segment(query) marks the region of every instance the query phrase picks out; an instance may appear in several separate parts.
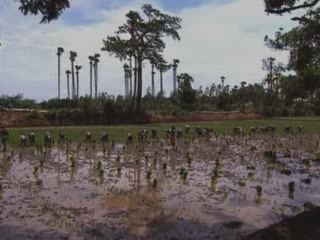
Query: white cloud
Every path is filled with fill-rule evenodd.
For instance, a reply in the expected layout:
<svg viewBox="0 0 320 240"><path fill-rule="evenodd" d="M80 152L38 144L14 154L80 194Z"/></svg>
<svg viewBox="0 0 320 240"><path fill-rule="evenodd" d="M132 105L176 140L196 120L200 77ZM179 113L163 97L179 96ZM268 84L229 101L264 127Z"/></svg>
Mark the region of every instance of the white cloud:
<svg viewBox="0 0 320 240"><path fill-rule="evenodd" d="M182 40L179 42L167 41L166 57L170 61L174 58L180 58L179 72L190 72L194 77L196 86L201 85L205 86L214 82L218 83L221 75L226 75L228 84L233 85L243 81L251 83L261 81L264 75L261 66L262 58L272 55L286 63L287 55L273 52L264 46L263 38L267 34L272 35L279 26L289 29L292 24L288 17L267 16L263 9L263 1L251 0L237 0L227 5L205 4L199 7L182 10L179 14L183 21L181 33ZM63 72L71 67L68 57L68 51L73 50L78 51L77 63L84 66L80 76L81 80L80 88L82 95L89 92L89 65L88 56L98 51L102 46L102 39L111 34L125 21L125 14L131 9L140 9L143 1L133 1L128 5L106 11L88 12L88 18L92 19L103 16L103 21L89 25L77 26L66 24L62 20L46 25L38 25L39 17L24 17L13 6L9 6L0 19L0 38L3 45L0 49L0 70L1 78L0 85L1 93L14 94L18 92L24 92L27 97L42 99L57 96L57 63L56 50L57 46L63 46L66 51L62 60L62 68ZM114 94L124 94L122 64L118 60L103 53L100 65L100 91L104 91ZM72 0L77 4L73 7L91 9L92 0ZM168 94L172 89L172 73L168 71L165 75L165 89ZM148 65L144 70L144 85L145 89L150 85L151 71ZM65 87L65 74L62 74L62 80ZM159 85L157 80L157 90L159 90ZM160 7L159 2L154 5ZM160 78L157 73L156 79Z"/></svg>

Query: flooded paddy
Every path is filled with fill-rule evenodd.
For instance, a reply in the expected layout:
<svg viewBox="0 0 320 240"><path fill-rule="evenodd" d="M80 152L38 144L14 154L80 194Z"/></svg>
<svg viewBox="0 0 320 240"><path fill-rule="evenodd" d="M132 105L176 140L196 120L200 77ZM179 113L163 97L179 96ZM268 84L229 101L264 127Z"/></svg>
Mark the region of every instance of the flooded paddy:
<svg viewBox="0 0 320 240"><path fill-rule="evenodd" d="M24 148L13 148L0 154L0 233L3 239L241 239L250 233L278 222L286 216L295 215L320 203L320 160L319 135L305 134L296 135L288 134L255 134L244 136L215 136L208 138L194 138L188 137L178 140L177 149L173 149L168 140L154 140L128 146L120 145L84 143L63 144L43 149L34 147Z"/></svg>

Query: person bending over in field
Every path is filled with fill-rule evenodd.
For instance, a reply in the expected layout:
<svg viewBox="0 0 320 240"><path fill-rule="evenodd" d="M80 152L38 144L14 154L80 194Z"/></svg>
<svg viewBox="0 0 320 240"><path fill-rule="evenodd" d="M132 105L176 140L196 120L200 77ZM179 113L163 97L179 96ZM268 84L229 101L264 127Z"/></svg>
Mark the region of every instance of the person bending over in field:
<svg viewBox="0 0 320 240"><path fill-rule="evenodd" d="M103 132L101 137L101 141L103 144L108 143L109 139L109 137L108 133L104 132Z"/></svg>
<svg viewBox="0 0 320 240"><path fill-rule="evenodd" d="M6 128L2 127L0 132L1 142L3 146L3 151L6 151L7 149L7 144L9 140L9 133Z"/></svg>
<svg viewBox="0 0 320 240"><path fill-rule="evenodd" d="M91 142L92 140L92 133L91 132L87 132L85 138L85 139L87 142Z"/></svg>
<svg viewBox="0 0 320 240"><path fill-rule="evenodd" d="M32 131L28 136L29 145L32 146L36 145L35 144L35 135Z"/></svg>
<svg viewBox="0 0 320 240"><path fill-rule="evenodd" d="M133 137L131 133L128 133L127 140L127 145L132 145L133 141Z"/></svg>
<svg viewBox="0 0 320 240"><path fill-rule="evenodd" d="M21 135L20 138L20 147L24 147L23 148L27 147L27 137L25 135Z"/></svg>
<svg viewBox="0 0 320 240"><path fill-rule="evenodd" d="M174 150L176 147L176 140L177 142L176 138L176 134L175 127L173 127L171 128L171 132L170 141L171 145L173 148Z"/></svg>
<svg viewBox="0 0 320 240"><path fill-rule="evenodd" d="M44 139L43 143L44 141L44 146L47 147L51 147L53 143L53 140L50 133L48 132L47 131L44 137Z"/></svg>
<svg viewBox="0 0 320 240"><path fill-rule="evenodd" d="M59 135L59 139L58 144L63 143L64 144L66 140L65 135L63 132L60 132Z"/></svg>
<svg viewBox="0 0 320 240"><path fill-rule="evenodd" d="M152 138L155 139L156 139L158 134L157 135L157 130L156 129L152 129L151 133L152 131Z"/></svg>

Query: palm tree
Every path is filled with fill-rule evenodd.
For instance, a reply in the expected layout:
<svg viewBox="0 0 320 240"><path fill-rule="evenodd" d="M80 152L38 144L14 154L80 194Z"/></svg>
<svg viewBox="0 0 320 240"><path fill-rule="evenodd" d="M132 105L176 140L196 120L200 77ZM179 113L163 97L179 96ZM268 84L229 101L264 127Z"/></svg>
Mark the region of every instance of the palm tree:
<svg viewBox="0 0 320 240"><path fill-rule="evenodd" d="M98 96L98 65L100 56L101 55L96 53L94 56L94 66L93 64L94 68L95 84L95 97L97 100Z"/></svg>
<svg viewBox="0 0 320 240"><path fill-rule="evenodd" d="M77 56L77 53L73 51L70 51L70 57L71 65L72 81L72 99L75 99L76 95L75 77L74 72L74 63Z"/></svg>
<svg viewBox="0 0 320 240"><path fill-rule="evenodd" d="M164 92L163 89L163 73L167 71L171 68L171 65L167 64L167 62L163 60L161 60L157 66L158 71L159 69L160 75L160 94L162 97Z"/></svg>
<svg viewBox="0 0 320 240"><path fill-rule="evenodd" d="M132 90L132 86L133 88L132 83L132 56L130 56L129 63L129 71L130 85L130 94L129 92L130 96L131 97L132 97L132 93L133 95Z"/></svg>
<svg viewBox="0 0 320 240"><path fill-rule="evenodd" d="M150 69L152 69L151 73L152 81L151 85L152 87L152 96L155 97L155 86L154 77L155 73L154 68L154 64L152 64L152 68Z"/></svg>
<svg viewBox="0 0 320 240"><path fill-rule="evenodd" d="M76 71L77 83L77 99L79 99L79 70L81 70L82 66L76 65L75 67Z"/></svg>
<svg viewBox="0 0 320 240"><path fill-rule="evenodd" d="M59 100L61 96L60 92L61 88L60 84L61 86L61 79L60 81L61 77L60 64L60 60L61 56L64 51L64 49L62 47L58 47L57 51L58 61L58 96Z"/></svg>
<svg viewBox="0 0 320 240"><path fill-rule="evenodd" d="M125 97L126 99L129 95L129 82L128 84L129 78L129 74L130 68L128 64L126 62L123 66L124 70L124 81L125 85L124 83L125 87Z"/></svg>
<svg viewBox="0 0 320 240"><path fill-rule="evenodd" d="M177 76L177 70L178 64L181 62L177 59L174 59L173 62L172 66L173 68L173 89L175 94L176 92L177 88L176 90Z"/></svg>
<svg viewBox="0 0 320 240"><path fill-rule="evenodd" d="M224 90L224 83L226 78L223 76L221 76L221 86L223 92Z"/></svg>
<svg viewBox="0 0 320 240"><path fill-rule="evenodd" d="M72 71L68 70L66 71L67 77L67 89L68 99L70 99L70 83L69 79L71 72Z"/></svg>
<svg viewBox="0 0 320 240"><path fill-rule="evenodd" d="M89 56L90 64L90 97L92 100L92 83L93 75L92 77L93 72L93 70L92 72L93 68L94 56Z"/></svg>

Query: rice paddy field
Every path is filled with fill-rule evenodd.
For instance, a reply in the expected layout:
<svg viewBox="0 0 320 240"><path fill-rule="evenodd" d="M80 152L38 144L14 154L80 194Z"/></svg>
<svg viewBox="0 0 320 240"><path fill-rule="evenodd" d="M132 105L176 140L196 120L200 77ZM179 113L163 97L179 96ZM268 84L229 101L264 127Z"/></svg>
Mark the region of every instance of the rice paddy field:
<svg viewBox="0 0 320 240"><path fill-rule="evenodd" d="M244 239L249 234L277 222L288 216L292 216L320 204L320 120L315 118L279 119L193 123L182 123L136 126L43 128L27 129L9 129L10 142L6 150L0 153L0 239L162 239ZM153 140L150 136L142 142L137 142L138 131L142 129L157 129L159 136ZM174 146L170 138L166 138L166 130L172 126L183 129L183 133ZM19 147L20 135L27 135L35 132L36 146ZM49 131L55 140L52 146L44 147L42 142L44 133ZM196 127L213 129L213 133L202 135L197 134ZM65 134L70 141L58 144L58 135L62 130ZM109 143L103 143L99 141L102 131L109 134ZM88 130L97 141L85 142L85 135ZM274 131L260 131L261 127L272 125L276 127ZM126 144L128 133L132 133L134 143ZM191 125L190 134L184 131L185 125ZM240 133L234 134L235 126L243 129ZM286 134L284 130L287 125L292 127ZM250 131L251 127L258 127L256 131ZM298 126L304 127L298 134Z"/></svg>

